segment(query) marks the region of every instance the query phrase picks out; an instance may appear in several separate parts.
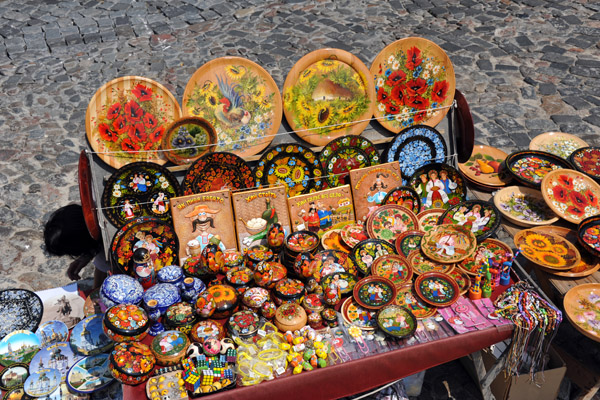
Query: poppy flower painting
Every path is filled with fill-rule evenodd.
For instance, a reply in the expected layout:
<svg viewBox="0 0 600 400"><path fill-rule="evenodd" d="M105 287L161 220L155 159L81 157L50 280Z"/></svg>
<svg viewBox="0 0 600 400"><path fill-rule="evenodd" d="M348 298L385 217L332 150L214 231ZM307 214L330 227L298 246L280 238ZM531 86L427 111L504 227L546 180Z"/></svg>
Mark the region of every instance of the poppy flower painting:
<svg viewBox="0 0 600 400"><path fill-rule="evenodd" d="M573 223L579 223L583 219L595 215L600 214L600 208L598 202L598 198L600 195L600 187L593 179L582 173L577 171L571 170L559 169L548 173L542 181L541 190L544 199L548 205L557 215L566 220Z"/></svg>

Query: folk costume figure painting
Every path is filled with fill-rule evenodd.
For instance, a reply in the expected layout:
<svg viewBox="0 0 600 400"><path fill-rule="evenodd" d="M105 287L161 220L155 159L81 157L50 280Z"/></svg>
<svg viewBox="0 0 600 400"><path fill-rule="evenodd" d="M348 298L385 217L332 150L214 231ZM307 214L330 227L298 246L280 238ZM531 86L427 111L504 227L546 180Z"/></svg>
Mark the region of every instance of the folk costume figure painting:
<svg viewBox="0 0 600 400"><path fill-rule="evenodd" d="M420 195L423 210L434 208L446 209L464 200L466 195L463 180L456 169L450 166L443 164L430 164L417 170L410 180L410 186Z"/></svg>
<svg viewBox="0 0 600 400"><path fill-rule="evenodd" d="M179 257L182 262L190 256L198 256L209 243L216 243L222 250L231 249L237 249L235 232L231 228L234 223L230 190L224 190L174 198L171 201L174 227L180 242Z"/></svg>
<svg viewBox="0 0 600 400"><path fill-rule="evenodd" d="M369 214L379 207L382 203L388 192L402 184L402 178L398 161L394 162L350 171L350 178L355 208L356 220L365 222Z"/></svg>

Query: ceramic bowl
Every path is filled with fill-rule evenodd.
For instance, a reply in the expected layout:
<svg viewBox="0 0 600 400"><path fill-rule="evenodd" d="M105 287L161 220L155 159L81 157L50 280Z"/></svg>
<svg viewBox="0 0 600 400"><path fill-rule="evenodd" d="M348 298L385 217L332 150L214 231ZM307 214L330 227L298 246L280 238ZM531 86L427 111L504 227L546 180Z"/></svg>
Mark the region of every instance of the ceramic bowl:
<svg viewBox="0 0 600 400"><path fill-rule="evenodd" d="M122 274L118 274L107 277L104 281L100 289L100 298L103 304L108 308L120 304L140 304L143 297L144 291L141 285L137 280L130 276Z"/></svg>

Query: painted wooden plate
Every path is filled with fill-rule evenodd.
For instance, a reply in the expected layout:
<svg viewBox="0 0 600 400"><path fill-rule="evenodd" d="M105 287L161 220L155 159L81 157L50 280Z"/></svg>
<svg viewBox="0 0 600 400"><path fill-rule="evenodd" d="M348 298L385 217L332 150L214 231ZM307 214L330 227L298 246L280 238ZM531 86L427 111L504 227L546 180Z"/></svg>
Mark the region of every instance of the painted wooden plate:
<svg viewBox="0 0 600 400"><path fill-rule="evenodd" d="M569 161L574 165L577 170L586 174L594 179L595 181L600 182L600 147L596 147L590 146L591 147L586 147L575 150L569 157Z"/></svg>
<svg viewBox="0 0 600 400"><path fill-rule="evenodd" d="M408 308L418 320L424 319L433 316L437 312L437 308L422 301L416 294L413 283L397 288L397 294L393 304Z"/></svg>
<svg viewBox="0 0 600 400"><path fill-rule="evenodd" d="M467 101L463 94L457 89L455 91L454 97L456 101L455 114L455 121L454 125L457 150L457 160L460 164L466 162L472 154L474 145L474 138L475 136L473 118Z"/></svg>
<svg viewBox="0 0 600 400"><path fill-rule="evenodd" d="M600 206L599 202L600 194L600 186L591 178L580 172L572 170L556 170L548 173L542 181L541 188L542 195L548 206L560 217L568 221L576 224L580 222L585 218L600 214Z"/></svg>
<svg viewBox="0 0 600 400"><path fill-rule="evenodd" d="M223 152L215 152L204 155L197 160L190 166L182 183L182 188L185 195L189 195L219 190L228 189L234 190L251 188L255 187L255 181L254 176L250 167L244 160L235 154Z"/></svg>
<svg viewBox="0 0 600 400"><path fill-rule="evenodd" d="M571 243L565 239L559 236L554 234L527 229L519 232L514 236L514 244L528 260L534 263L547 268L557 270L568 270L578 265L580 261L580 254L577 248Z"/></svg>
<svg viewBox="0 0 600 400"><path fill-rule="evenodd" d="M373 143L364 137L348 135L333 140L324 147L319 154L319 159L329 187L335 187L350 183L349 171L353 169L363 168L379 164L380 160L379 154Z"/></svg>
<svg viewBox="0 0 600 400"><path fill-rule="evenodd" d="M564 307L567 317L572 324L579 332L593 340L600 342L600 283L588 283L573 287L565 295L563 302Z"/></svg>
<svg viewBox="0 0 600 400"><path fill-rule="evenodd" d="M503 216L509 221L520 226L527 227L549 225L555 222L559 219L553 211L547 205L540 191L532 188L514 186L510 186L500 190L494 194L494 204Z"/></svg>
<svg viewBox="0 0 600 400"><path fill-rule="evenodd" d="M172 225L153 217L139 217L127 223L118 230L113 238L111 248L111 254L114 263L122 273L129 275L133 273L130 261L134 251L140 248L146 248L149 252L155 269L158 270L167 265L179 265L178 258L178 239Z"/></svg>
<svg viewBox="0 0 600 400"><path fill-rule="evenodd" d="M504 161L508 155L503 151L494 147L483 145L476 145L473 150L473 153L465 163L458 163L459 169L465 177L479 184L498 187L505 186L510 179L501 173L503 169L502 166Z"/></svg>
<svg viewBox="0 0 600 400"><path fill-rule="evenodd" d="M326 250L333 250L342 251L348 254L352 249L346 245L342 240L341 235L341 229L332 229L325 232L321 238L321 243L322 247Z"/></svg>
<svg viewBox="0 0 600 400"><path fill-rule="evenodd" d="M364 224L348 224L342 228L340 232L341 238L344 244L351 248L355 246L368 238L366 234Z"/></svg>
<svg viewBox="0 0 600 400"><path fill-rule="evenodd" d="M466 294L471 286L471 277L459 268L456 268L447 273L447 274L455 280L459 287L460 295Z"/></svg>
<svg viewBox="0 0 600 400"><path fill-rule="evenodd" d="M477 242L475 234L467 227L459 225L446 224L444 225L438 225L424 235L421 241L421 250L423 254L432 260L442 263L454 263L459 262L472 255L475 251L477 246Z"/></svg>
<svg viewBox="0 0 600 400"><path fill-rule="evenodd" d="M181 189L175 176L166 168L158 164L146 162L135 162L123 166L111 175L105 185L101 201L102 208L105 216L117 229L137 217L146 216L152 216L166 222L172 220L169 199L181 195Z"/></svg>
<svg viewBox="0 0 600 400"><path fill-rule="evenodd" d="M378 326L383 332L395 338L403 338L411 335L417 330L417 320L413 314L407 308L392 304L384 307L378 311L376 318Z"/></svg>
<svg viewBox="0 0 600 400"><path fill-rule="evenodd" d="M393 204L378 207L372 214L370 214L366 224L367 231L370 237L380 239L386 240L392 244L394 244L397 237L405 231L418 229L419 225L416 216L407 208Z"/></svg>
<svg viewBox="0 0 600 400"><path fill-rule="evenodd" d="M315 153L306 147L295 143L284 143L277 145L266 152L262 155L254 171L257 184L261 187L280 185L285 186L288 197L292 197L300 194L311 193L322 189L324 185L323 173L318 158Z"/></svg>
<svg viewBox="0 0 600 400"><path fill-rule="evenodd" d="M412 268L414 275L418 275L423 274L429 272L439 272L446 273L450 271L454 268L455 264L441 263L430 259L425 256L422 251L415 251L410 254L407 258Z"/></svg>
<svg viewBox="0 0 600 400"><path fill-rule="evenodd" d="M556 234L564 238L577 247L580 253L581 259L580 263L571 269L566 271L559 271L543 268L546 272L559 276L573 278L579 278L591 275L592 274L600 269L600 258L594 255L587 250L579 243L577 232L568 228L556 226L550 226L546 227L538 227L532 228L532 230Z"/></svg>
<svg viewBox="0 0 600 400"><path fill-rule="evenodd" d="M267 71L257 64L247 59L239 57L223 57L209 61L196 70L186 85L182 103L184 115L200 117L208 121L215 129L218 139L216 151L231 152L243 158L259 153L269 145L275 136L280 126L282 113L282 101L277 85Z"/></svg>
<svg viewBox="0 0 600 400"><path fill-rule="evenodd" d="M92 191L92 177L90 163L85 150L81 150L78 166L78 182L80 198L83 213L86 226L90 234L90 236L96 240L100 240L100 228L97 215L97 208Z"/></svg>
<svg viewBox="0 0 600 400"><path fill-rule="evenodd" d="M568 159L571 154L576 150L580 148L589 146L589 144L582 139L574 135L561 132L546 132L535 137L530 141L529 148L531 150L544 151L558 156L564 159Z"/></svg>
<svg viewBox="0 0 600 400"><path fill-rule="evenodd" d="M451 277L449 275L437 272L429 272L418 276L415 282L415 292L424 302L439 307L445 307L450 305L457 301L460 294L460 289L455 280Z"/></svg>
<svg viewBox="0 0 600 400"><path fill-rule="evenodd" d="M447 164L434 163L426 165L416 170L409 180L409 185L418 193L421 198L422 210L434 208L441 208L446 209L463 201L466 200L466 188L463 179L458 170Z"/></svg>
<svg viewBox="0 0 600 400"><path fill-rule="evenodd" d="M519 184L533 188L540 189L542 180L546 174L554 170L561 169L573 169L569 162L553 154L539 151L533 151L529 150L511 153L505 160L506 170Z"/></svg>
<svg viewBox="0 0 600 400"><path fill-rule="evenodd" d="M417 37L409 37L394 42L387 46L377 55L372 64L370 70L376 85L377 103L374 114L380 123L387 129L396 133L405 128L419 123L435 127L444 117L453 101L455 89L455 79L453 66L447 54L436 44L426 39Z"/></svg>
<svg viewBox="0 0 600 400"><path fill-rule="evenodd" d="M415 125L404 129L391 141L386 150L384 161L387 162L399 161L402 176L404 177L403 184L407 184L407 179L413 175L415 171L425 165L433 163L442 163L446 162L447 150L446 142L440 133L434 128L424 125Z"/></svg>
<svg viewBox="0 0 600 400"><path fill-rule="evenodd" d="M407 259L399 255L390 254L377 258L371 266L371 271L372 275L379 276L388 279L393 282L396 287L398 287L410 282L413 274L411 266Z"/></svg>
<svg viewBox="0 0 600 400"><path fill-rule="evenodd" d="M16 387L22 387L25 381L29 375L29 365L25 363L16 363L7 368L4 368L0 374L0 389L7 391L12 389Z"/></svg>
<svg viewBox="0 0 600 400"><path fill-rule="evenodd" d="M596 256L600 256L600 216L593 216L585 219L579 224L578 229L578 242L587 250Z"/></svg>
<svg viewBox="0 0 600 400"><path fill-rule="evenodd" d="M0 340L12 332L18 330L25 330L35 332L38 327L43 315L44 308L41 298L35 293L25 289L8 289L0 291Z"/></svg>
<svg viewBox="0 0 600 400"><path fill-rule="evenodd" d="M318 282L324 276L337 272L347 272L353 275L358 275L358 270L351 257L346 252L335 250L322 250L315 254L312 262L316 277Z"/></svg>
<svg viewBox="0 0 600 400"><path fill-rule="evenodd" d="M448 209L438 220L438 225L447 224L452 224L461 226L471 231L479 242L493 235L501 224L501 216L499 211L493 203L487 201L475 200L467 200Z"/></svg>
<svg viewBox="0 0 600 400"><path fill-rule="evenodd" d="M391 280L377 276L369 276L360 280L355 286L353 292L353 296L356 302L363 307L369 309L379 309L393 302L396 296L396 288Z"/></svg>
<svg viewBox="0 0 600 400"><path fill-rule="evenodd" d="M291 127L302 139L315 146L323 146L333 139L346 135L360 135L370 121L375 104L374 82L368 69L357 57L343 50L326 48L314 51L304 56L293 66L284 83L283 90L283 106L286 119Z"/></svg>
<svg viewBox="0 0 600 400"><path fill-rule="evenodd" d="M384 205L390 204L394 204L402 206L412 211L416 215L420 212L421 206L421 200L419 196L413 188L406 186L399 186L389 191L383 200L381 204Z"/></svg>
<svg viewBox="0 0 600 400"><path fill-rule="evenodd" d="M395 243L395 247L398 254L407 257L414 251L420 250L420 246L421 240L425 232L417 230L411 230L405 232L398 236Z"/></svg>
<svg viewBox="0 0 600 400"><path fill-rule="evenodd" d="M339 289L341 296L344 296L352 293L354 288L356 285L358 280L355 275L347 272L337 272L322 277L321 281L320 283L324 290L329 287L330 288L335 288L335 290Z"/></svg>
<svg viewBox="0 0 600 400"><path fill-rule="evenodd" d="M379 239L368 239L363 241L362 241L354 246L350 254L353 258L356 265L363 275L369 275L371 272L371 268L374 261L380 257L390 254L396 254L395 248L387 241Z"/></svg>
<svg viewBox="0 0 600 400"><path fill-rule="evenodd" d="M433 227L437 226L439 218L445 211L445 209L428 209L417 214L417 217L421 231L426 232L430 231Z"/></svg>
<svg viewBox="0 0 600 400"><path fill-rule="evenodd" d="M148 161L163 165L167 160L161 153L156 151L160 148L161 140L167 127L175 120L181 117L181 109L174 96L161 84L150 79L138 76L125 76L110 81L97 90L89 103L86 114L86 128L87 138L94 152L105 162L112 167L117 169L131 162L140 161Z"/></svg>
<svg viewBox="0 0 600 400"><path fill-rule="evenodd" d="M513 253L511 248L503 242L495 239L488 238L479 244L473 254L457 264L457 267L469 275L476 276L482 264L490 258L495 262L501 263L510 258L512 259Z"/></svg>
<svg viewBox="0 0 600 400"><path fill-rule="evenodd" d="M215 129L209 122L202 118L198 117L185 117L176 120L168 127L162 141L161 148L168 160L178 165L191 163L196 160L201 156L214 150L217 142L217 135Z"/></svg>
<svg viewBox="0 0 600 400"><path fill-rule="evenodd" d="M363 330L368 331L376 329L377 325L376 316L376 311L365 308L355 301L353 297L349 297L341 304L340 311L345 322L352 325L357 326Z"/></svg>

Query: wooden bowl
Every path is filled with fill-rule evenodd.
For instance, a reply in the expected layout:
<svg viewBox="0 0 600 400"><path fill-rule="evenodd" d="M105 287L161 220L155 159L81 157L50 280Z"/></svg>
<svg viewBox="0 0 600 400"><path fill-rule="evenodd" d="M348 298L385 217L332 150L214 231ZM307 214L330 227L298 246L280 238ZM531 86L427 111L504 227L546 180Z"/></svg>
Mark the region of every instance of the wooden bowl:
<svg viewBox="0 0 600 400"><path fill-rule="evenodd" d="M532 150L542 151L550 153L566 159L576 150L580 148L589 146L589 144L577 136L571 134L560 132L546 132L534 137L529 144L529 149Z"/></svg>
<svg viewBox="0 0 600 400"><path fill-rule="evenodd" d="M578 265L581 259L578 249L571 243L567 240L557 235L545 232L535 231L528 228L517 233L514 237L514 244L528 260L543 267L555 270L568 270Z"/></svg>
<svg viewBox="0 0 600 400"><path fill-rule="evenodd" d="M548 206L560 217L568 221L576 224L580 223L583 219L600 214L600 186L590 177L580 172L573 170L556 170L547 174L542 181L541 186L542 195Z"/></svg>
<svg viewBox="0 0 600 400"><path fill-rule="evenodd" d="M493 198L494 204L503 216L512 223L519 226L528 227L549 225L556 222L559 218L554 213L547 205L544 200L540 191L535 189L525 187L511 186L498 191Z"/></svg>

